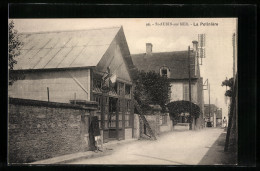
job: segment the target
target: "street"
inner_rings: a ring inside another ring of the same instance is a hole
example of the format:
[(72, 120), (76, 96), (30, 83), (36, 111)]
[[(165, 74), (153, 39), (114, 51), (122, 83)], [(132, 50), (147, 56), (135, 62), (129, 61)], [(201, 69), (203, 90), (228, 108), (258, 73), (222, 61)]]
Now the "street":
[(204, 128), (203, 130), (193, 131), (180, 131), (178, 132), (174, 131), (160, 136), (157, 141), (143, 140), (137, 141), (133, 143), (120, 146), (113, 149), (113, 153), (114, 154), (96, 158), (85, 159), (78, 161), (72, 162), (68, 164), (119, 164), (121, 165), (126, 164), (143, 165), (141, 164), (150, 165), (202, 165), (225, 164), (230, 164), (230, 155), (225, 153), (224, 154), (225, 134), (224, 129), (218, 128)]

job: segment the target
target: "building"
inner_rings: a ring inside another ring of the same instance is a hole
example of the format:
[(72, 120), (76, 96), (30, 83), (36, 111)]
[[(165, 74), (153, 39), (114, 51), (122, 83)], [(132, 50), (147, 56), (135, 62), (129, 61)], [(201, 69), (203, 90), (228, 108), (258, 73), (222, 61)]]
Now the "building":
[[(87, 101), (94, 101), (98, 102), (98, 110), (96, 113), (99, 119), (99, 124), (103, 141), (106, 142), (113, 140), (129, 139), (133, 137), (133, 122), (132, 85), (132, 80), (128, 70), (127, 64), (131, 65), (131, 61), (130, 54), (122, 26), (110, 28), (105, 28), (84, 30), (64, 31), (60, 31), (33, 33), (21, 33), (21, 39), (24, 44), (21, 50), (21, 54), (17, 58), (17, 63), (14, 67), (15, 72), (23, 72), (25, 78), (17, 81), (8, 89), (9, 97), (16, 98), (65, 103), (75, 103)], [(114, 84), (108, 83), (111, 85), (108, 92), (102, 92), (102, 82), (105, 77), (113, 79)]]
[[(150, 42), (146, 44), (146, 53), (136, 54), (131, 55), (134, 66), (139, 70), (142, 70), (146, 72), (150, 71), (154, 71), (158, 73), (162, 76), (166, 76), (171, 80), (171, 84), (170, 102), (179, 101), (189, 101), (189, 64), (191, 71), (191, 92), (192, 102), (200, 107), (201, 111), (203, 111), (204, 111), (203, 88), (203, 80), (200, 74), (199, 62), (197, 57), (198, 55), (198, 42), (193, 40), (193, 48), (190, 52), (190, 61), (188, 61), (188, 51), (159, 52), (154, 53), (152, 50), (153, 46)], [(203, 112), (202, 113), (199, 118), (193, 121), (193, 128), (200, 128), (203, 123)], [(188, 122), (184, 114), (179, 116), (178, 123), (186, 123)]]
[(208, 121), (210, 120), (212, 122), (212, 126), (215, 127), (221, 127), (222, 125), (222, 108), (217, 107), (215, 104), (210, 104), (210, 116), (209, 113), (209, 104), (205, 104), (204, 107), (204, 112), (205, 120)]

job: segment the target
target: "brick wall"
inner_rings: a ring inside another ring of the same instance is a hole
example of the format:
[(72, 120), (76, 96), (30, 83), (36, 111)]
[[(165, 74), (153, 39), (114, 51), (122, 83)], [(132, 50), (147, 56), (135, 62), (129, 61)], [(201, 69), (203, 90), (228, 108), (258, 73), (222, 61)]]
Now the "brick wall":
[(26, 163), (72, 153), (88, 150), (88, 137), (85, 136), (88, 134), (88, 115), (94, 111), (81, 106), (61, 103), (51, 103), (33, 100), (15, 99), (10, 98), (9, 103), (9, 112), (8, 135), (8, 159), (9, 163)]

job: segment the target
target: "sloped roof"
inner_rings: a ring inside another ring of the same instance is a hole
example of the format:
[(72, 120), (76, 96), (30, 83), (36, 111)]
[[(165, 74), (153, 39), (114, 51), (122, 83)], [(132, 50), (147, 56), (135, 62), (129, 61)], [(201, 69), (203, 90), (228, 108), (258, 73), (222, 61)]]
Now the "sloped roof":
[[(144, 53), (131, 55), (133, 63), (138, 70), (142, 70), (146, 72), (150, 71), (154, 71), (158, 73), (159, 73), (160, 69), (160, 68), (164, 66), (169, 68), (170, 70), (170, 78), (175, 79), (184, 79), (189, 78), (188, 75), (188, 51), (177, 51), (173, 52), (164, 52), (148, 54)], [(194, 77), (194, 61), (195, 53), (192, 51), (190, 51), (191, 76), (192, 77)]]
[(17, 58), (17, 63), (14, 67), (15, 70), (39, 69), (62, 68), (88, 67), (92, 66), (96, 66), (106, 51), (117, 34), (121, 27), (113, 27), (109, 28), (105, 28), (84, 30), (64, 31), (45, 32), (35, 33), (22, 33), (20, 36), (21, 40), (24, 44), (21, 50), (21, 54)]

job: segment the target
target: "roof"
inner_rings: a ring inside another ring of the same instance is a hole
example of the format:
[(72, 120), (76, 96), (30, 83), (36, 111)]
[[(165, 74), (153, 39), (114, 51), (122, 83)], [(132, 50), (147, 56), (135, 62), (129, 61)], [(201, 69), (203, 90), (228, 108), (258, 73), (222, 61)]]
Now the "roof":
[(62, 31), (45, 32), (33, 33), (24, 33), (20, 34), (20, 39), (24, 44), (21, 50), (21, 54), (17, 58), (17, 63), (14, 67), (15, 70), (40, 69), (63, 68), (70, 68), (87, 67), (96, 66), (104, 54), (119, 31), (121, 27), (113, 27), (109, 28), (92, 29), (84, 30)]
[[(170, 69), (170, 77), (168, 78), (177, 79), (185, 79), (189, 78), (188, 67), (188, 51), (175, 51), (173, 52), (164, 52), (148, 54), (144, 53), (131, 55), (133, 63), (138, 70), (142, 70), (146, 72), (150, 71), (154, 71), (158, 73), (159, 73), (161, 67), (165, 66)], [(195, 54), (193, 51), (190, 51), (190, 58), (191, 64), (194, 64), (194, 60)], [(194, 65), (191, 65), (191, 77), (195, 78), (194, 77)]]

